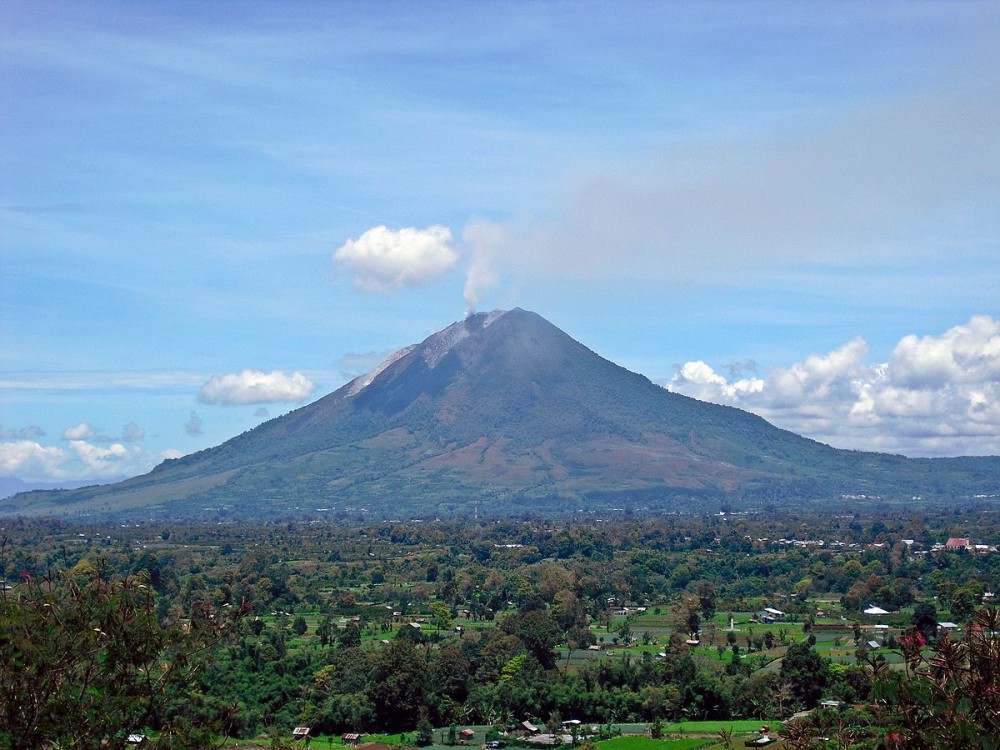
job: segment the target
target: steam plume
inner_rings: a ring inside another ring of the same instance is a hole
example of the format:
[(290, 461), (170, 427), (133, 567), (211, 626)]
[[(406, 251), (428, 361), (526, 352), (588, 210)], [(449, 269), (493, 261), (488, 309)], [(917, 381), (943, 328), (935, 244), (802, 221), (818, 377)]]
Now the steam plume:
[(463, 240), (473, 248), (467, 272), (464, 291), (466, 318), (476, 313), (482, 296), (488, 290), (497, 285), (499, 280), (493, 261), (494, 250), (505, 241), (504, 230), (498, 225), (480, 220), (471, 220), (463, 232)]

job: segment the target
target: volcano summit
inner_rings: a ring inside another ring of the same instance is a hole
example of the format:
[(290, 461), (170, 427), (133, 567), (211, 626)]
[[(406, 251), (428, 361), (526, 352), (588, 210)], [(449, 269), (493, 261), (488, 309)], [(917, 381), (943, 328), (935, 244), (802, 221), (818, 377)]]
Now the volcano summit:
[(393, 354), (376, 369), (315, 402), (267, 422), (216, 447), (163, 463), (147, 474), (111, 485), (74, 490), (25, 493), (10, 499), (0, 512), (61, 515), (150, 514), (173, 516), (212, 514), (259, 518), (327, 512), (402, 517), (473, 511), (490, 515), (609, 509), (654, 510), (737, 507), (774, 503), (785, 506), (852, 498), (949, 500), (1000, 492), (1000, 458), (917, 459), (836, 449), (777, 428), (750, 413), (677, 395), (595, 354), (537, 314), (517, 309), (475, 314)]

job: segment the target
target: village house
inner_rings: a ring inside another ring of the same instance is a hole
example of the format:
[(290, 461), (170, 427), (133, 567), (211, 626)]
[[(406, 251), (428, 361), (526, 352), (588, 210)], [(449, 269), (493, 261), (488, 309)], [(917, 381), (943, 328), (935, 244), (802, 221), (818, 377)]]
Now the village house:
[(759, 621), (766, 623), (772, 623), (785, 616), (785, 612), (772, 607), (766, 607), (755, 614), (755, 618)]

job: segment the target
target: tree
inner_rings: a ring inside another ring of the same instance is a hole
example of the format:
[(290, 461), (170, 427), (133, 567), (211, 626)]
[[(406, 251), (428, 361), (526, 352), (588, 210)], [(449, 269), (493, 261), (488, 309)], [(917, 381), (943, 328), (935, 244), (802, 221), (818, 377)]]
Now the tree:
[(425, 707), (420, 710), (416, 728), (415, 744), (420, 747), (424, 747), (433, 743), (433, 726), (429, 720), (426, 708)]
[(366, 690), (375, 712), (378, 726), (393, 731), (413, 729), (424, 706), (427, 683), (427, 665), (422, 651), (410, 641), (396, 638), (378, 652)]
[(320, 640), (321, 645), (325, 647), (331, 643), (333, 632), (333, 623), (331, 617), (324, 617), (317, 627), (316, 632)]
[(356, 622), (350, 621), (346, 626), (343, 632), (339, 635), (337, 640), (340, 648), (354, 648), (360, 646), (362, 641), (360, 628)]
[(927, 603), (920, 603), (915, 609), (911, 619), (913, 626), (919, 631), (926, 641), (930, 642), (936, 637), (938, 624), (936, 608), (933, 604)]
[(950, 607), (952, 616), (959, 621), (964, 621), (970, 618), (974, 612), (977, 604), (980, 600), (982, 594), (973, 584), (966, 584), (966, 585), (954, 591)]
[(468, 693), (468, 686), (470, 667), (469, 663), (459, 648), (452, 646), (447, 646), (439, 650), (432, 666), (431, 673), (433, 690), (440, 695), (449, 697), (457, 703), (464, 703)]
[(789, 647), (782, 661), (780, 673), (781, 679), (787, 682), (793, 698), (801, 703), (807, 708), (815, 708), (828, 682), (828, 664), (807, 642), (796, 642)]
[[(212, 737), (212, 726), (163, 716), (167, 702), (193, 701), (198, 675), (210, 651), (233, 627), (234, 617), (207, 607), (194, 613), (186, 626), (166, 626), (156, 620), (155, 593), (142, 576), (108, 580), (92, 566), (84, 565), (60, 576), (34, 578), (27, 576), (10, 591), (0, 591), (0, 747), (16, 750), (49, 746), (70, 746), (84, 750), (124, 747), (128, 734), (150, 726), (161, 730), (155, 746), (204, 747)], [(250, 611), (246, 605), (234, 615), (241, 616)]]
[(546, 669), (551, 669), (555, 664), (555, 654), (553, 650), (561, 633), (558, 625), (547, 612), (532, 610), (527, 612), (519, 613), (507, 617), (501, 625), (503, 631), (518, 638), (541, 665)]
[(431, 604), (432, 618), (434, 623), (439, 633), (443, 630), (450, 630), (453, 624), (453, 620), (450, 609), (444, 601), (436, 600)]
[(701, 613), (704, 618), (709, 620), (714, 617), (716, 610), (716, 594), (714, 585), (708, 581), (700, 581), (697, 585), (696, 589)]
[(561, 590), (554, 595), (554, 602), (552, 610), (552, 616), (563, 630), (568, 631), (575, 628), (580, 629), (586, 629), (587, 621), (585, 610), (583, 603), (573, 591), (567, 590)]
[(812, 578), (807, 576), (799, 580), (794, 587), (794, 594), (797, 599), (802, 602), (806, 601), (813, 591), (814, 586)]
[(618, 635), (622, 643), (626, 645), (630, 644), (632, 637), (632, 631), (631, 626), (627, 618), (623, 622), (618, 631)]
[(307, 631), (307, 624), (303, 616), (299, 615), (294, 618), (292, 625), (292, 631), (299, 637), (303, 636)]
[(687, 631), (691, 636), (693, 638), (697, 638), (701, 625), (701, 619), (699, 614), (699, 610), (697, 606), (689, 606), (687, 609), (687, 614), (685, 620), (685, 624)]

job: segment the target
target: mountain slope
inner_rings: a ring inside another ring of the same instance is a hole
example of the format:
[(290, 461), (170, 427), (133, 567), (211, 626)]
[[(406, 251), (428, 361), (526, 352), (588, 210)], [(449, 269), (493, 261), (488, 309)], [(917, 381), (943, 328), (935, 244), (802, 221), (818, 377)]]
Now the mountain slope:
[(371, 373), (302, 408), (268, 422), (217, 447), (161, 464), (148, 474), (109, 486), (17, 496), (2, 510), (32, 513), (86, 513), (155, 506), (171, 508), (225, 507), (239, 513), (265, 515), (325, 507), (365, 509), (382, 514), (420, 514), (477, 509), (493, 513), (545, 506), (562, 509), (605, 507), (609, 503), (664, 507), (676, 502), (794, 500), (860, 495), (901, 496), (994, 493), (1000, 489), (1000, 458), (918, 461), (901, 457), (837, 450), (779, 429), (749, 413), (676, 395), (602, 358), (536, 314), (516, 309), (472, 316), (396, 353)]

